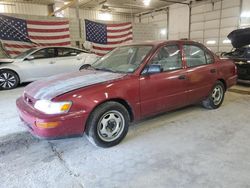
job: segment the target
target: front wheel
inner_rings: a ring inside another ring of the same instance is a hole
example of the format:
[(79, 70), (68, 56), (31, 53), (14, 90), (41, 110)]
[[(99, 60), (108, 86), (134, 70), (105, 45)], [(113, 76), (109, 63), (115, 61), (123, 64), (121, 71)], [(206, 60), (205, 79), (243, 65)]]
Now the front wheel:
[(105, 148), (114, 146), (120, 143), (126, 135), (128, 131), (129, 123), (130, 118), (127, 110), (124, 106), (119, 103), (111, 101), (103, 104), (102, 104), (93, 111), (90, 116), (88, 120), (86, 130), (86, 134), (88, 138), (94, 145)]
[(19, 83), (19, 78), (16, 73), (10, 70), (0, 70), (0, 89), (5, 90), (7, 90), (12, 89), (17, 87)]
[(215, 85), (212, 90), (212, 91), (207, 99), (203, 100), (202, 103), (203, 106), (208, 109), (216, 109), (220, 107), (224, 99), (225, 89), (225, 88), (222, 82), (218, 81), (217, 81)]

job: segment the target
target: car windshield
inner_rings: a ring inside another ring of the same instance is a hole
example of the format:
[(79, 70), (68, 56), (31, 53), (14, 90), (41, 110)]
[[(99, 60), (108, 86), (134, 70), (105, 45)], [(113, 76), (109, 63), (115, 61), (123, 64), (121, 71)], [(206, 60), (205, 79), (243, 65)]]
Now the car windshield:
[(100, 59), (98, 60), (92, 65), (95, 69), (100, 70), (115, 72), (126, 73), (131, 73), (133, 72), (139, 67), (143, 60), (147, 55), (152, 48), (153, 47), (148, 45), (146, 46), (138, 46), (134, 45), (136, 46), (127, 46), (119, 47), (115, 49)]
[(27, 55), (36, 50), (38, 50), (36, 48), (32, 48), (20, 54), (13, 58), (18, 59), (22, 59), (26, 57)]

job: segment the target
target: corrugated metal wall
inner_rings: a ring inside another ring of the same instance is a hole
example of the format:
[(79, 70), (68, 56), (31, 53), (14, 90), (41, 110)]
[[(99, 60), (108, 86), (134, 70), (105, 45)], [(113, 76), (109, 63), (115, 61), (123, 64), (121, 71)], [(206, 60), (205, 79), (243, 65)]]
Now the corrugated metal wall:
[(223, 0), (214, 3), (210, 2), (192, 7), (191, 14), (191, 34), (190, 32), (191, 39), (196, 40), (206, 45), (210, 48), (215, 52), (230, 51), (232, 47), (230, 43), (226, 43), (227, 35), (233, 30), (239, 28), (240, 6), (240, 0)]
[(27, 3), (10, 3), (8, 4), (0, 4), (0, 13), (8, 13), (19, 14), (32, 15), (43, 16), (47, 16), (48, 14), (48, 6), (46, 5), (31, 4)]

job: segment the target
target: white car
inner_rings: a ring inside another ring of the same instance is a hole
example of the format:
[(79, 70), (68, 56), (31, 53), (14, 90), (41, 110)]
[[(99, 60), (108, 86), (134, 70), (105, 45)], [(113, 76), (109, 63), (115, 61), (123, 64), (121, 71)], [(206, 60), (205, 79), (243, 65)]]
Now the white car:
[(85, 64), (91, 64), (95, 62), (98, 58), (98, 56), (89, 52), (79, 49), (71, 47), (45, 47), (41, 48), (33, 48), (19, 55), (12, 59), (0, 59), (0, 89), (6, 90), (15, 88), (21, 83), (34, 81), (50, 76), (58, 74), (63, 73), (80, 70)]

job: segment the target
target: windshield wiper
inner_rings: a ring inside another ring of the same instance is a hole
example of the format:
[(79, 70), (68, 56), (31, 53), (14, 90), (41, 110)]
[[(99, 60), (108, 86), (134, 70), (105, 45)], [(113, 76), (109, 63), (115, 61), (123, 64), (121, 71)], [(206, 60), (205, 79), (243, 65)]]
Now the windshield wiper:
[(94, 66), (95, 70), (105, 71), (112, 72), (116, 72), (111, 69), (105, 68), (106, 67), (100, 68), (95, 68)]

